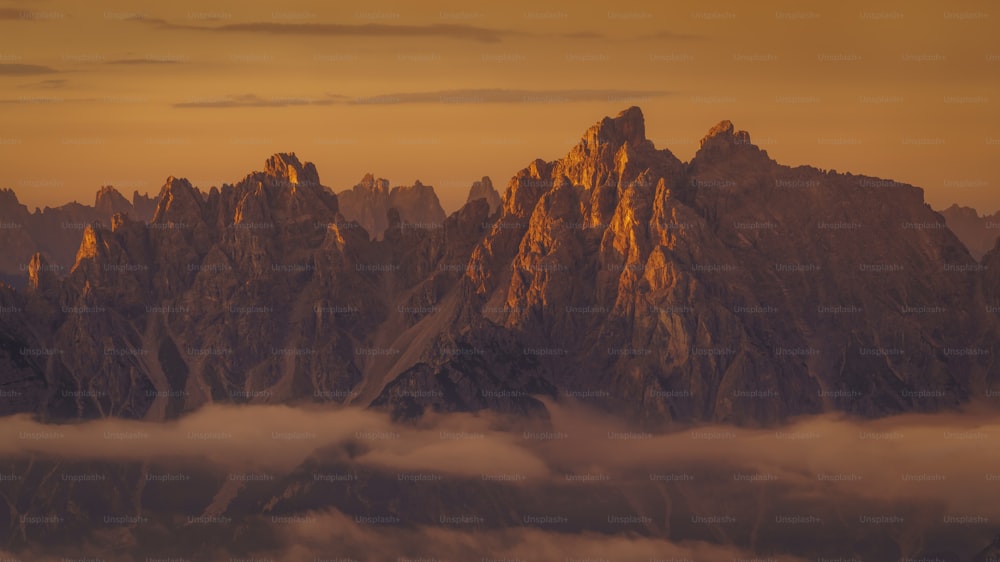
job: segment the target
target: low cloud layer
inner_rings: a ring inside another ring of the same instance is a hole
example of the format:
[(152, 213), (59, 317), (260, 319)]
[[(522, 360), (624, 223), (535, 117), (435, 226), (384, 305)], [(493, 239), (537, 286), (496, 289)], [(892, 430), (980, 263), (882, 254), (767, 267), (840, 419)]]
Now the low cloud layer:
[[(225, 486), (202, 514), (228, 514), (278, 546), (249, 545), (255, 556), (273, 560), (323, 559), (394, 560), (399, 556), (452, 560), (478, 559), (483, 552), (500, 559), (711, 560), (753, 559), (814, 560), (819, 556), (916, 557), (932, 552), (952, 552), (966, 559), (988, 545), (1000, 522), (1000, 446), (1000, 419), (989, 413), (910, 415), (870, 421), (826, 414), (767, 430), (703, 425), (655, 435), (576, 404), (548, 403), (552, 425), (491, 415), (429, 415), (417, 425), (398, 425), (376, 411), (276, 406), (209, 406), (172, 423), (108, 420), (53, 426), (22, 415), (0, 421), (0, 457), (24, 467), (24, 461), (66, 463), (142, 463), (234, 472), (262, 471), (275, 475), (273, 487)], [(431, 500), (417, 518), (378, 525), (358, 516), (358, 506), (333, 483), (313, 483), (315, 471), (358, 472), (382, 476), (353, 484), (371, 509), (407, 510)], [(521, 514), (544, 512), (567, 519), (566, 525), (520, 521)], [(473, 517), (474, 525), (432, 525), (440, 512)], [(429, 477), (427, 484), (411, 476)]]
[(31, 64), (26, 64), (12, 63), (10, 64), (0, 64), (0, 75), (7, 76), (29, 76), (34, 75), (56, 73), (57, 70), (47, 66)]
[[(309, 521), (290, 526), (284, 533), (290, 543), (295, 545), (281, 555), (288, 560), (307, 560), (344, 557), (360, 560), (397, 560), (399, 556), (435, 560), (480, 560), (485, 556), (489, 560), (552, 561), (575, 560), (602, 561), (648, 561), (652, 560), (695, 561), (747, 559), (750, 555), (743, 549), (697, 541), (672, 542), (666, 540), (622, 535), (610, 536), (594, 533), (568, 534), (525, 528), (475, 533), (459, 530), (436, 528), (421, 528), (398, 532), (387, 532), (371, 526), (359, 525), (353, 519), (335, 512), (309, 514)], [(804, 562), (801, 558), (785, 557), (782, 562)]]

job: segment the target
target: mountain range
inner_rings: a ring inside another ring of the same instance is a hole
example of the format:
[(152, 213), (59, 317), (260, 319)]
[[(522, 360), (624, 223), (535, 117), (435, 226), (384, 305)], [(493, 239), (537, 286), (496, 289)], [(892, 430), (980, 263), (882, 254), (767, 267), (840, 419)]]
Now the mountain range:
[(70, 206), (30, 214), (6, 191), (5, 222), (88, 221), (72, 264), (53, 239), (68, 233), (34, 226), (7, 230), (10, 265), (25, 262), (29, 281), (23, 289), (0, 288), (4, 316), (0, 334), (0, 385), (14, 396), (0, 402), (0, 413), (33, 412), (48, 420), (119, 416), (154, 420), (171, 418), (213, 402), (290, 403), (325, 401), (382, 408), (410, 420), (430, 411), (494, 411), (545, 414), (537, 397), (582, 398), (655, 426), (704, 420), (766, 425), (800, 414), (840, 411), (869, 417), (952, 408), (985, 394), (997, 377), (990, 355), (998, 326), (988, 264), (1000, 258), (994, 249), (977, 262), (916, 187), (888, 180), (778, 164), (727, 120), (711, 128), (691, 162), (683, 162), (646, 138), (643, 114), (635, 106), (593, 125), (562, 159), (533, 162), (513, 176), (500, 203), (487, 177), (472, 187), (468, 203), (447, 218), (428, 185), (388, 188), (388, 182), (368, 174), (354, 189), (337, 194), (321, 184), (316, 168), (290, 153), (271, 156), (261, 171), (204, 193), (181, 178), (167, 178), (148, 221), (149, 201), (136, 194), (131, 205), (113, 190), (101, 190), (94, 208)]
[(36, 209), (32, 213), (19, 201), (13, 190), (7, 189), (0, 190), (0, 226), (0, 246), (5, 250), (0, 259), (0, 280), (17, 287), (23, 287), (26, 277), (26, 266), (34, 253), (43, 253), (52, 267), (66, 273), (73, 263), (85, 226), (97, 222), (109, 228), (113, 215), (122, 213), (136, 220), (149, 221), (157, 204), (153, 198), (134, 192), (131, 203), (111, 186), (104, 186), (97, 192), (93, 206), (71, 203), (55, 208)]
[(0, 451), (0, 558), (31, 559), (317, 560), (399, 560), (400, 554), (428, 559), (521, 559), (546, 553), (590, 559), (922, 559), (990, 561), (996, 557), (1000, 536), (974, 518), (999, 515), (987, 487), (1000, 453), (979, 444), (997, 425), (956, 412), (992, 404), (1000, 394), (993, 357), (1000, 307), (1000, 249), (961, 241), (950, 225), (970, 213), (932, 211), (918, 187), (884, 179), (778, 163), (728, 120), (711, 128), (687, 163), (647, 139), (642, 111), (634, 107), (592, 125), (562, 159), (532, 161), (510, 179), (501, 198), (488, 177), (474, 183), (464, 206), (446, 217), (430, 185), (394, 186), (370, 174), (344, 193), (323, 185), (315, 165), (283, 152), (237, 182), (205, 191), (171, 176), (154, 198), (102, 189), (93, 207), (73, 205), (29, 213), (10, 191), (0, 192), (5, 271), (16, 281), (0, 285), (0, 411), (7, 429)]

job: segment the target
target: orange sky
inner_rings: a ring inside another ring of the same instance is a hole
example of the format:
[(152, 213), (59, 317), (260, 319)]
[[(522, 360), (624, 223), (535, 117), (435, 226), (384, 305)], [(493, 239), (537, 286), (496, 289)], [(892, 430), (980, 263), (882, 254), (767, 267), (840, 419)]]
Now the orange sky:
[(1000, 112), (1000, 27), (995, 3), (983, 1), (829, 2), (567, 2), (511, 1), (337, 2), (307, 0), (249, 6), (243, 1), (134, 2), (50, 0), (0, 0), (0, 187), (12, 187), (29, 207), (59, 204), (74, 199), (90, 203), (100, 184), (156, 193), (168, 175), (187, 177), (202, 188), (238, 180), (276, 151), (292, 151), (317, 165), (323, 183), (339, 191), (353, 185), (368, 171), (395, 184), (433, 184), (448, 212), (458, 207), (473, 180), (488, 174), (501, 189), (512, 174), (536, 157), (551, 159), (564, 155), (591, 123), (633, 104), (644, 108), (649, 138), (687, 161), (705, 132), (721, 119), (730, 119), (780, 162), (870, 174), (922, 185), (935, 209), (957, 202), (991, 212), (1000, 209)]

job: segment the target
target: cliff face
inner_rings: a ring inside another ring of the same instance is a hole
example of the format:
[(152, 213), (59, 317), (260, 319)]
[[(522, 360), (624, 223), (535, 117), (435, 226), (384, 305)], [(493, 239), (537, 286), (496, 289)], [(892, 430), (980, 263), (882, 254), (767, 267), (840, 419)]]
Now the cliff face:
[[(577, 397), (651, 425), (704, 419), (750, 424), (777, 422), (797, 414), (839, 410), (867, 416), (953, 407), (984, 391), (996, 376), (985, 353), (996, 339), (994, 280), (979, 266), (912, 185), (777, 164), (728, 121), (709, 130), (692, 162), (685, 163), (646, 140), (642, 111), (632, 108), (593, 125), (565, 157), (551, 162), (536, 160), (512, 177), (499, 208), (491, 208), (488, 192), (445, 219), (430, 187), (393, 188), (369, 175), (352, 190), (337, 196), (321, 185), (315, 167), (290, 154), (272, 155), (262, 171), (205, 194), (177, 177), (166, 180), (149, 225), (118, 212), (108, 227), (87, 227), (68, 276), (60, 280), (42, 255), (34, 258), (27, 290), (0, 294), (16, 311), (4, 322), (3, 383), (24, 385), (23, 400), (4, 406), (58, 419), (109, 415), (166, 419), (209, 402), (334, 401), (388, 409), (398, 418), (415, 418), (429, 411), (474, 411), (482, 409), (545, 416), (537, 396)], [(41, 350), (17, 356), (18, 345)]]
[(29, 213), (26, 207), (19, 202), (16, 195), (11, 189), (0, 190), (0, 246), (4, 250), (0, 255), (0, 281), (13, 283), (24, 278), (24, 269), (31, 257), (37, 251), (37, 245), (33, 239), (27, 225)]

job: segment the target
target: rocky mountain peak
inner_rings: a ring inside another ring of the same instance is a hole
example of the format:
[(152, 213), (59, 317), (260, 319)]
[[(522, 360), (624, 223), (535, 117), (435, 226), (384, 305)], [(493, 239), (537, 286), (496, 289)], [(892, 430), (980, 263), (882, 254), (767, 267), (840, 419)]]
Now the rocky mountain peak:
[(981, 217), (981, 216), (975, 208), (965, 206), (961, 206), (957, 204), (953, 204), (940, 212), (946, 216), (950, 214), (956, 216), (960, 216), (964, 218), (977, 219)]
[(721, 136), (726, 137), (730, 137), (734, 135), (735, 127), (733, 123), (729, 120), (722, 120), (711, 128), (706, 135), (701, 141), (701, 146), (712, 139)]
[(200, 194), (187, 179), (170, 176), (162, 188), (152, 222), (157, 223), (173, 222), (178, 223), (195, 223), (201, 215), (202, 203)]
[(99, 190), (97, 191), (95, 200), (100, 201), (108, 197), (115, 198), (115, 196), (119, 197), (124, 198), (119, 191), (110, 185), (104, 185), (106, 186), (101, 186)]
[(583, 139), (587, 146), (594, 147), (603, 144), (621, 145), (627, 143), (633, 146), (638, 146), (646, 142), (644, 117), (640, 108), (635, 105), (621, 112), (614, 118), (606, 117), (589, 129), (585, 134)]
[(975, 208), (955, 204), (938, 212), (945, 220), (948, 227), (962, 242), (974, 258), (978, 260), (982, 259), (984, 255), (992, 249), (998, 239), (998, 232), (995, 225), (1000, 221), (1000, 211), (991, 215), (987, 214), (981, 215)]
[(532, 186), (532, 190), (524, 191), (525, 185), (512, 185), (507, 199), (515, 200), (524, 196), (525, 202), (558, 184), (565, 183), (582, 189), (578, 195), (584, 214), (583, 221), (590, 225), (607, 224), (625, 189), (648, 169), (652, 175), (646, 180), (655, 186), (656, 178), (679, 172), (682, 163), (667, 150), (656, 150), (654, 144), (646, 138), (643, 113), (638, 107), (630, 107), (614, 117), (607, 117), (588, 128), (581, 140), (565, 157), (543, 166), (536, 160), (525, 169), (527, 174), (542, 181), (523, 182)]
[(389, 195), (389, 206), (399, 209), (402, 220), (406, 222), (427, 222), (442, 223), (445, 218), (445, 214), (433, 187), (416, 180), (412, 186), (398, 186), (393, 188)]
[(700, 142), (700, 148), (697, 155), (706, 154), (715, 154), (724, 155), (730, 153), (734, 148), (749, 147), (756, 149), (757, 147), (751, 143), (750, 135), (747, 131), (737, 130), (732, 122), (728, 120), (723, 120), (711, 128), (705, 136)]
[(309, 162), (302, 164), (297, 157), (294, 152), (290, 153), (278, 153), (271, 156), (266, 162), (264, 171), (268, 176), (287, 181), (292, 184), (296, 184), (319, 185), (319, 178), (315, 166)]
[(474, 182), (472, 187), (477, 188), (481, 190), (491, 190), (495, 191), (491, 180), (489, 176), (483, 176), (480, 181)]
[(425, 185), (418, 180), (409, 186), (395, 186), (390, 191), (388, 180), (376, 177), (369, 173), (352, 189), (337, 193), (341, 212), (345, 218), (359, 223), (373, 239), (381, 239), (384, 232), (393, 225), (388, 215), (391, 209), (396, 208), (398, 220), (408, 223), (443, 223), (445, 215), (438, 198), (432, 186)]
[(89, 224), (84, 230), (81, 243), (77, 253), (77, 264), (84, 259), (92, 259), (97, 257), (100, 253), (103, 245), (102, 238), (102, 232), (99, 225), (95, 224)]
[(389, 189), (389, 180), (382, 178), (377, 178), (371, 173), (367, 173), (355, 187), (355, 189), (362, 189), (366, 191), (385, 193), (387, 196)]
[(132, 210), (132, 204), (118, 191), (113, 187), (109, 185), (107, 186), (102, 186), (96, 193), (94, 206), (97, 211), (103, 215), (110, 216), (120, 212), (126, 213)]
[(492, 215), (501, 204), (501, 196), (494, 187), (491, 180), (488, 176), (484, 176), (480, 181), (477, 181), (472, 184), (466, 203), (481, 199), (486, 200), (489, 206), (489, 215)]
[(3, 189), (0, 189), (0, 209), (11, 208), (20, 205), (20, 203), (14, 190), (7, 188)]

